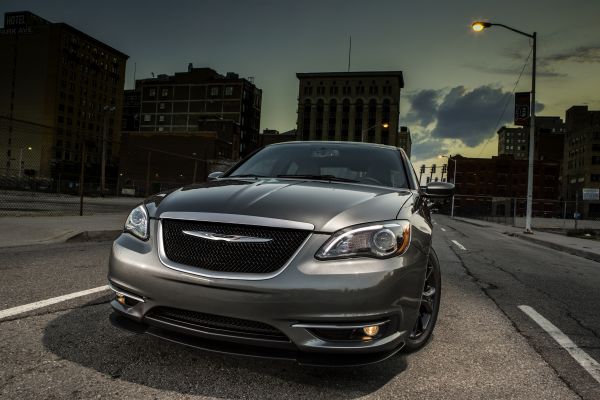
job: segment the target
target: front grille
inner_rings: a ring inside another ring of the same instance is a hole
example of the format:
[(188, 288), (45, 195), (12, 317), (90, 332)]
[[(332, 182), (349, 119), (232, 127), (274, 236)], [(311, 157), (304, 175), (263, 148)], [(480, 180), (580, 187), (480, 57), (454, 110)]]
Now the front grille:
[(230, 334), (237, 336), (264, 339), (284, 341), (289, 341), (286, 335), (279, 330), (265, 323), (235, 318), (173, 308), (167, 307), (156, 307), (149, 313), (148, 317), (155, 319), (193, 327), (202, 330), (210, 332)]
[[(212, 271), (235, 273), (248, 273), (261, 274), (270, 273), (282, 268), (311, 232), (305, 231), (257, 226), (240, 225), (169, 219), (162, 219), (164, 251), (167, 258), (177, 263)], [(268, 242), (259, 243), (255, 242), (232, 242), (206, 239), (184, 234), (183, 231), (199, 231), (219, 234), (244, 236), (273, 239)]]

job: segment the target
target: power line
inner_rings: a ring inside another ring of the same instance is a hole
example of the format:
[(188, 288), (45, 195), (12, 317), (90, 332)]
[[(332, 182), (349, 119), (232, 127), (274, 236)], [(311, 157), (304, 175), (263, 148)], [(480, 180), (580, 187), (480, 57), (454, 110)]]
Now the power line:
[[(532, 54), (533, 48), (531, 48), (528, 56), (527, 57), (518, 77), (513, 88), (510, 96), (507, 96), (503, 109), (499, 116), (495, 125), (495, 133), (499, 129), (499, 125), (505, 113), (507, 107), (514, 94), (522, 76), (525, 69)], [(490, 137), (485, 143), (478, 155), (478, 158), (482, 154), (486, 147), (492, 139), (494, 137)]]

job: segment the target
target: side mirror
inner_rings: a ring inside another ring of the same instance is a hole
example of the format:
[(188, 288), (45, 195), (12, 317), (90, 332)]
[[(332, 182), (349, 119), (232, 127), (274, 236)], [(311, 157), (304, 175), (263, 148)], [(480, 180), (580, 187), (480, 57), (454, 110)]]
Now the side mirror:
[(423, 189), (425, 197), (435, 198), (450, 197), (454, 195), (455, 186), (451, 183), (445, 182), (431, 182), (426, 185)]
[(210, 181), (215, 180), (220, 177), (224, 174), (224, 172), (216, 171), (217, 172), (213, 172), (208, 175), (208, 180)]

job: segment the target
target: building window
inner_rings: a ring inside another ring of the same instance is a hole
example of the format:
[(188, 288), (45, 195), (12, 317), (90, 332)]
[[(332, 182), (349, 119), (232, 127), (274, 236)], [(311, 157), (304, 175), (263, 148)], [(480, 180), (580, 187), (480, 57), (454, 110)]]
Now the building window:
[(150, 122), (151, 120), (151, 115), (149, 114), (144, 114), (144, 122)]
[(164, 122), (164, 115), (160, 115), (159, 118), (159, 122)]
[(167, 88), (163, 88), (161, 91), (161, 96), (163, 97), (167, 97), (168, 95), (168, 90)]
[(227, 86), (225, 89), (225, 95), (228, 96), (232, 96), (233, 94), (233, 87), (231, 86)]
[(337, 102), (334, 98), (330, 102), (329, 106), (329, 110), (328, 133), (328, 139), (330, 140), (334, 140), (335, 138), (336, 121), (337, 113)]
[(156, 95), (156, 89), (149, 89), (149, 97), (155, 97)]
[(219, 88), (217, 87), (212, 87), (210, 92), (211, 96), (218, 96), (219, 92)]
[(159, 109), (164, 110), (165, 108), (165, 103), (160, 103), (159, 105)]
[(311, 108), (312, 106), (310, 99), (306, 99), (304, 102), (303, 113), (303, 131), (302, 129), (303, 140), (308, 140), (310, 135)]

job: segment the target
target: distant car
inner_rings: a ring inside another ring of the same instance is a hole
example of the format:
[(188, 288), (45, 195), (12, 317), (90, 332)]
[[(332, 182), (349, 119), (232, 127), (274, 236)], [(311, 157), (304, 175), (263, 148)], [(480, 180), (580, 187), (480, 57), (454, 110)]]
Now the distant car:
[(421, 189), (410, 161), (401, 149), (382, 145), (342, 142), (289, 142), (266, 146), (224, 173), (212, 173), (211, 181), (152, 196), (133, 210), (127, 219), (124, 232), (113, 244), (108, 279), (115, 296), (111, 320), (116, 326), (208, 350), (265, 357), (293, 359), (308, 365), (361, 365), (384, 360), (402, 349), (417, 350), (428, 341), (436, 323), (440, 301), (441, 279), (439, 263), (431, 244), (432, 229), (426, 198), (451, 196), (453, 184), (436, 182)]

